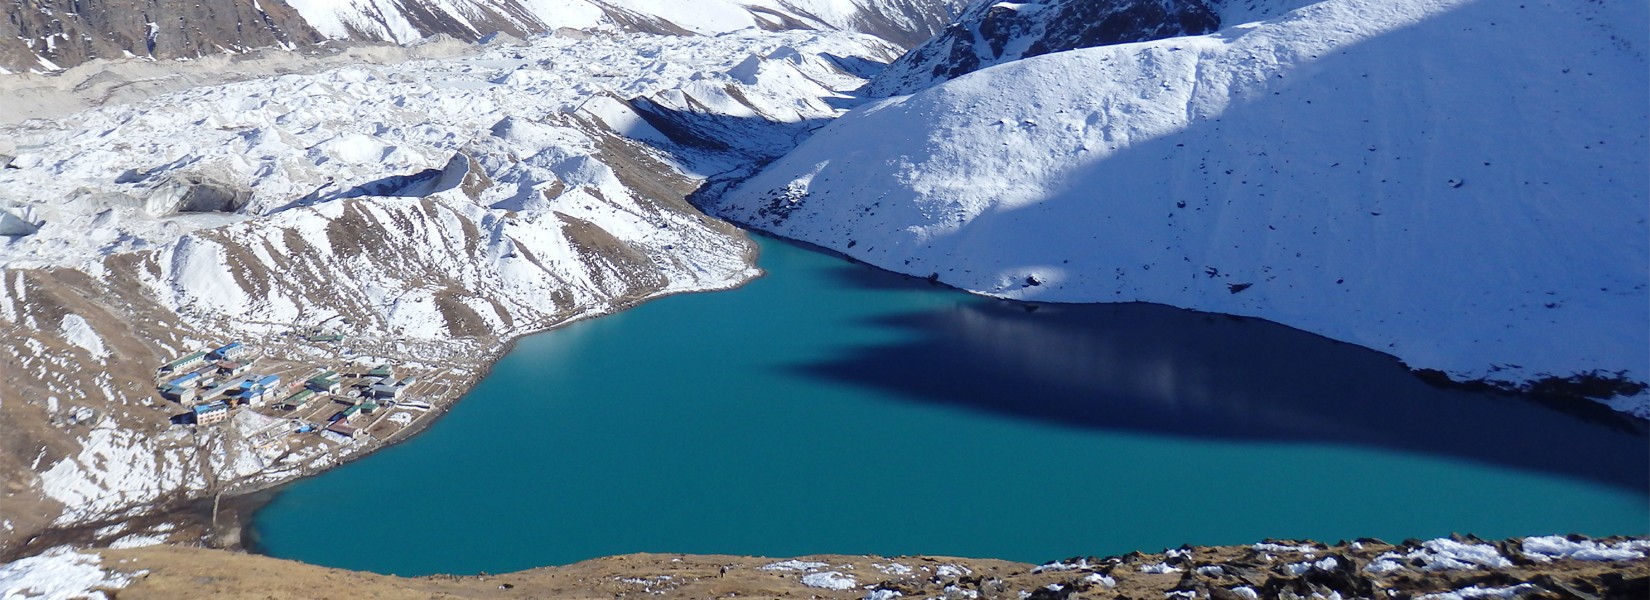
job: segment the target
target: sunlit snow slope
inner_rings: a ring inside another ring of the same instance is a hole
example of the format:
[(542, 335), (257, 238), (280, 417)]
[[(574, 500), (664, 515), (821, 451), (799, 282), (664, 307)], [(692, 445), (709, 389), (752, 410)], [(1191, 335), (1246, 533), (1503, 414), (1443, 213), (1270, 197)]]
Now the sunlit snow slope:
[(1596, 374), (1643, 383), (1650, 369), (1650, 295), (1647, 291), (1647, 192), (1650, 188), (1646, 7), (1642, 2), (1411, 0), (1331, 0), (1208, 35), (1056, 53), (988, 68), (916, 93), (865, 106), (840, 119), (719, 201), (721, 213), (882, 266), (992, 295), (1041, 301), (1145, 301), (1269, 319), (1394, 354), (1416, 368), (1519, 386), (1544, 378)]

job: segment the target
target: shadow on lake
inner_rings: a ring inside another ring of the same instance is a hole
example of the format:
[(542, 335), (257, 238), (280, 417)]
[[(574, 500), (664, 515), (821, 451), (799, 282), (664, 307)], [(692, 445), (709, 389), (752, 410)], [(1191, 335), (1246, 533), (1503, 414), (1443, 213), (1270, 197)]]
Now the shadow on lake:
[[(1262, 320), (1211, 314), (1151, 304), (1042, 304), (966, 299), (946, 309), (879, 317), (869, 324), (902, 332), (905, 342), (856, 348), (847, 356), (791, 367), (806, 375), (897, 392), (898, 396), (1072, 427), (1223, 440), (1347, 445), (1438, 456), (1576, 478), (1642, 493), (1650, 492), (1650, 457), (1644, 423), (1587, 402), (1560, 406), (1531, 398), (1439, 388), (1422, 381), (1391, 356)], [(873, 290), (926, 285), (922, 281), (844, 262), (830, 274), (845, 284)]]

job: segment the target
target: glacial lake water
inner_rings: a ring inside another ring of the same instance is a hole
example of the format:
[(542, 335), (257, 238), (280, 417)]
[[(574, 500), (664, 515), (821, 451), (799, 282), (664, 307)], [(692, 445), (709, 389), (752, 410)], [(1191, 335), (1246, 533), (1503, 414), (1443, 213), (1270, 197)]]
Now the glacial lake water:
[(721, 553), (786, 556), (820, 553), (993, 557), (1031, 562), (1198, 544), (1251, 543), (1266, 538), (1428, 538), (1462, 531), (1488, 538), (1574, 532), (1596, 535), (1650, 533), (1650, 446), (1642, 429), (1603, 410), (1560, 410), (1525, 399), (1434, 389), (1386, 356), (1273, 324), (1147, 305), (1026, 305), (979, 298), (764, 238), (761, 261), (768, 275), (736, 291), (675, 296), (525, 339), (447, 416), (414, 439), (282, 489), (253, 519), (251, 539), (260, 552), (317, 564), (398, 574), (503, 572), (631, 552)]

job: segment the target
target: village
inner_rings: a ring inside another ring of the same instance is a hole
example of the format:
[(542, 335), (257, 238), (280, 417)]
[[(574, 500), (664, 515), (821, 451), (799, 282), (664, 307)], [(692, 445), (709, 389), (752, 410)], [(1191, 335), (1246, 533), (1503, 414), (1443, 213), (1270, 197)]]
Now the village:
[[(385, 362), (350, 362), (339, 360), (331, 365), (271, 356), (238, 339), (219, 346), (196, 349), (156, 369), (156, 389), (161, 397), (185, 409), (173, 418), (174, 424), (210, 427), (229, 420), (239, 411), (253, 411), (281, 425), (267, 427), (247, 439), (261, 453), (278, 454), (316, 443), (338, 446), (356, 441), (387, 441), (433, 410), (433, 403), (451, 389), (444, 383), (438, 384), (440, 373), (426, 379), (399, 371)], [(304, 342), (333, 346), (342, 342), (342, 335), (303, 335)]]

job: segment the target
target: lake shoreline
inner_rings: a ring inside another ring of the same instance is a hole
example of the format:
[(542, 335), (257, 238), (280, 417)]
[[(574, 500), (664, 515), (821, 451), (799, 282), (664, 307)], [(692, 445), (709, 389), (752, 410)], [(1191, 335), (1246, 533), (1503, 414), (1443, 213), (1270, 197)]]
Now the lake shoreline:
[[(466, 371), (460, 385), (455, 386), (450, 401), (436, 402), (435, 414), (423, 417), (381, 442), (375, 442), (322, 469), (307, 470), (291, 478), (232, 487), (224, 492), (217, 516), (220, 524), (214, 528), (210, 497), (190, 500), (143, 515), (140, 520), (156, 523), (183, 524), (182, 529), (197, 528), (212, 547), (262, 553), (250, 520), (286, 487), (416, 437), (441, 420), (484, 379), (491, 375), (498, 362), (517, 348), (528, 337), (551, 332), (580, 321), (616, 314), (654, 300), (691, 292), (737, 290), (768, 274), (758, 266), (762, 248), (753, 238), (747, 258), (752, 274), (725, 287), (669, 292), (625, 301), (604, 309), (564, 319), (545, 328), (511, 338), (499, 344), (476, 371)], [(1619, 429), (1644, 432), (1645, 423), (1591, 401), (1581, 404), (1546, 399), (1535, 395), (1432, 381), (1417, 374), (1417, 378), (1439, 388), (1485, 391), (1526, 402), (1532, 402)], [(843, 254), (803, 241), (791, 240), (760, 229), (740, 226), (748, 238), (764, 237), (776, 242), (831, 257), (916, 284), (925, 283), (1031, 311), (1040, 306), (1083, 306), (1088, 303), (1043, 303), (1006, 299), (970, 292), (920, 278), (881, 269)], [(105, 522), (46, 532), (13, 554), (12, 560), (63, 543), (95, 544), (88, 534), (111, 523)], [(1220, 315), (1164, 306), (1175, 311), (1270, 323), (1264, 319)], [(1347, 344), (1308, 332), (1302, 332), (1338, 344)]]
[[(513, 357), (497, 363), (480, 393), (498, 401), (471, 405), (443, 434), (359, 470), (299, 483), (258, 517), (264, 538), (247, 544), (272, 555), (339, 567), (412, 573), (498, 571), (640, 551), (789, 555), (813, 552), (946, 554), (1030, 560), (1114, 539), (1103, 551), (1173, 540), (1217, 544), (1272, 534), (1327, 537), (1365, 530), (1391, 538), (1469, 531), (1495, 536), (1574, 529), (1590, 534), (1639, 533), (1642, 526), (1619, 519), (1624, 500), (1642, 503), (1643, 476), (1622, 472), (1636, 463), (1570, 465), (1579, 455), (1621, 454), (1625, 434), (1593, 435), (1607, 432), (1526, 401), (1428, 387), (1390, 356), (1257, 319), (1241, 319), (1157, 305), (1030, 305), (957, 292), (762, 235), (766, 276), (735, 293), (697, 295), (656, 303), (516, 345)], [(1144, 510), (1159, 477), (1217, 484), (1263, 464), (1288, 464), (1302, 475), (1333, 471), (1378, 473), (1390, 483), (1372, 487), (1368, 476), (1313, 483), (1289, 476), (1270, 485), (1352, 496), (1307, 507), (1319, 525), (1297, 530), (1286, 503), (1238, 503), (1258, 520), (1237, 530), (1211, 521), (1234, 510), (1196, 501), (1179, 509), (1205, 513), (1160, 536), (1130, 524), (1099, 522), (1061, 534), (1061, 543), (959, 544), (940, 522), (968, 522), (989, 529), (1056, 526), (1018, 513), (1065, 514), (1078, 493)], [(379, 548), (391, 534), (377, 518), (353, 521), (348, 543), (313, 544), (298, 530), (337, 507), (385, 497), (416, 497), (431, 509), (399, 510), (393, 521), (431, 523), (415, 540)], [(1463, 505), (1508, 493), (1521, 508), (1474, 514), (1451, 509), (1402, 518), (1370, 511), (1419, 494), (1459, 494)], [(859, 508), (853, 491), (891, 487), (912, 498), (932, 498), (924, 526), (886, 522), (910, 508), (884, 502)], [(922, 478), (871, 465), (919, 453), (926, 457)], [(1157, 372), (1185, 373), (1171, 396), (1149, 395)], [(1124, 457), (1179, 456), (1173, 468), (1138, 470)], [(1576, 440), (1571, 451), (1532, 450), (1520, 439)], [(1105, 481), (1142, 476), (1140, 493), (1106, 492)], [(1072, 385), (1100, 384), (1096, 390), (1062, 392), (1039, 383), (1069, 377)], [(1330, 509), (1344, 501), (1360, 507), (1356, 529)], [(436, 557), (483, 542), (492, 546), (449, 563)], [(918, 448), (951, 448), (961, 440), (998, 440), (936, 455)], [(1038, 494), (1052, 478), (1073, 483), (1070, 493)], [(736, 511), (761, 525), (729, 526), (720, 511)], [(439, 506), (497, 518), (474, 523)], [(1074, 455), (1115, 456), (1120, 460), (1065, 462)], [(967, 484), (989, 473), (991, 493)], [(1113, 373), (1122, 379), (1095, 381), (1088, 373)], [(812, 506), (806, 519), (780, 515)]]
[(620, 313), (650, 301), (679, 295), (736, 290), (767, 274), (757, 265), (761, 248), (745, 231), (749, 249), (743, 258), (747, 267), (740, 278), (710, 287), (669, 291), (619, 301), (609, 306), (561, 319), (542, 328), (519, 334), (499, 342), (479, 361), (477, 369), (461, 371), (459, 379), (447, 395), (431, 399), (431, 410), (383, 440), (371, 440), (320, 468), (303, 467), (293, 470), (291, 475), (276, 479), (232, 483), (214, 495), (191, 497), (171, 497), (148, 507), (135, 507), (117, 517), (62, 527), (53, 527), (37, 532), (22, 544), (0, 555), (0, 563), (23, 559), (58, 546), (104, 547), (114, 538), (104, 532), (115, 526), (121, 529), (119, 536), (186, 531), (198, 532), (205, 547), (234, 551), (246, 551), (256, 544), (249, 544), (249, 520), (286, 486), (327, 472), (415, 438), (444, 418), (483, 380), (491, 374), (497, 362), (512, 352), (521, 341), (532, 336), (544, 334), (581, 321)]
[[(1160, 597), (1187, 594), (1213, 598), (1343, 597), (1414, 597), (1465, 592), (1460, 598), (1494, 590), (1559, 595), (1580, 591), (1594, 597), (1641, 597), (1650, 581), (1650, 562), (1643, 557), (1644, 538), (1529, 537), (1487, 542), (1468, 535), (1393, 543), (1372, 539), (1328, 543), (1269, 539), (1245, 545), (1191, 546), (1102, 557), (1080, 556), (1036, 565), (1000, 560), (933, 556), (809, 555), (786, 559), (747, 556), (641, 553), (592, 559), (565, 566), (533, 568), (512, 573), (405, 577), (332, 569), (255, 555), (170, 546), (98, 551), (114, 570), (138, 573), (121, 598), (162, 598), (198, 595), (251, 597), (310, 596), (318, 590), (345, 586), (354, 594), (388, 598), (615, 598), (638, 597), (691, 598), (806, 596), (834, 600), (906, 597), (1038, 598), (1095, 597)], [(1596, 553), (1590, 561), (1577, 558), (1583, 549)]]

